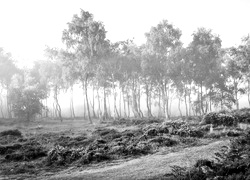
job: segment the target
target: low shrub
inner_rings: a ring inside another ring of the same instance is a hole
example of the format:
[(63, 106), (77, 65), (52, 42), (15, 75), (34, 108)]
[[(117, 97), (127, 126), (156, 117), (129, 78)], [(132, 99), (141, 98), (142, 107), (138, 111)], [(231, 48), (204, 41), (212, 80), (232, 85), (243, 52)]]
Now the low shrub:
[(22, 133), (17, 129), (13, 129), (15, 130), (8, 130), (0, 132), (0, 136), (9, 136), (7, 135), (22, 137)]
[(151, 124), (156, 123), (162, 123), (163, 121), (163, 119), (159, 118), (120, 118), (115, 120), (111, 123), (114, 125), (124, 125), (128, 126), (139, 125)]
[(203, 124), (213, 124), (215, 126), (223, 125), (226, 126), (233, 126), (237, 124), (238, 122), (238, 118), (234, 114), (227, 112), (211, 112), (204, 116), (203, 120), (202, 121)]
[(221, 132), (211, 132), (213, 133), (209, 133), (204, 136), (204, 138), (215, 139), (220, 139), (221, 137), (225, 137), (226, 134)]
[(59, 145), (56, 145), (49, 151), (47, 156), (46, 159), (46, 164), (49, 165), (54, 164), (59, 165), (63, 165), (67, 163), (69, 164), (74, 161), (78, 159), (82, 156), (83, 152), (83, 149), (78, 149), (66, 148)]
[(231, 141), (230, 147), (223, 146), (219, 153), (215, 153), (216, 161), (212, 160), (205, 160), (207, 159), (198, 160), (194, 166), (190, 169), (183, 167), (176, 166), (172, 167), (172, 175), (175, 177), (171, 179), (184, 180), (191, 180), (189, 179), (196, 180), (205, 179), (234, 180), (241, 180), (250, 179), (250, 131), (243, 136), (238, 138)]
[(233, 110), (232, 112), (237, 119), (239, 123), (250, 123), (250, 108), (244, 108), (237, 110)]
[(5, 160), (10, 161), (28, 161), (36, 159), (47, 156), (47, 150), (38, 143), (34, 142), (28, 142), (21, 145), (22, 144), (16, 144), (11, 147), (11, 150), (10, 148), (5, 152), (6, 156), (5, 155)]
[(170, 138), (165, 137), (161, 136), (157, 136), (159, 137), (156, 137), (152, 139), (151, 138), (148, 142), (149, 144), (152, 143), (157, 143), (162, 146), (172, 146), (177, 144), (177, 141)]
[(197, 138), (191, 137), (181, 137), (180, 140), (180, 142), (184, 144), (193, 146), (197, 145), (199, 141), (198, 140)]
[[(81, 164), (86, 164), (94, 162), (98, 162), (107, 160), (111, 159), (124, 158), (128, 157), (141, 155), (148, 154), (152, 152), (159, 147), (164, 146), (173, 146), (177, 144), (177, 141), (172, 139), (168, 137), (163, 137), (163, 132), (169, 132), (166, 128), (160, 129), (163, 127), (159, 125), (157, 126), (148, 126), (148, 128), (142, 129), (128, 130), (120, 132), (114, 129), (98, 129), (93, 132), (94, 138), (91, 142), (87, 139), (83, 140), (89, 142), (88, 144), (84, 144), (76, 148), (73, 146), (63, 146), (58, 143), (50, 150), (46, 159), (48, 165), (61, 165), (70, 164), (74, 162), (78, 163), (77, 159), (82, 159), (78, 161)], [(65, 138), (64, 139), (70, 140), (70, 138)], [(65, 142), (64, 145), (68, 145)]]
[(222, 125), (227, 126), (235, 126), (239, 123), (250, 123), (250, 108), (245, 108), (237, 110), (229, 111), (228, 111), (212, 112), (205, 115), (201, 123), (202, 124), (212, 124), (216, 126)]
[(4, 168), (1, 173), (4, 175), (8, 175), (23, 174), (33, 174), (33, 175), (37, 173), (36, 171), (36, 167), (34, 165), (25, 163), (23, 163), (19, 164), (20, 165), (13, 167), (15, 168)]
[(14, 145), (0, 146), (0, 155), (5, 155), (3, 154), (11, 153), (21, 148), (23, 146), (20, 144), (12, 144)]

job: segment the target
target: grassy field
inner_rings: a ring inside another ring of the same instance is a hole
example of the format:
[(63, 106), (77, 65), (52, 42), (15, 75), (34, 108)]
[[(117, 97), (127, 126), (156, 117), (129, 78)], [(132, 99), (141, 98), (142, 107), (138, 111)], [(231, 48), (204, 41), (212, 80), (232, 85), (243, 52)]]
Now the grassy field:
[[(157, 179), (168, 178), (164, 175), (171, 173), (171, 166), (176, 165), (191, 167), (197, 159), (204, 158), (213, 158), (213, 154), (223, 146), (229, 144), (230, 137), (217, 135), (223, 130), (219, 130), (216, 137), (215, 132), (210, 133), (208, 127), (202, 127), (193, 121), (192, 125), (181, 122), (173, 124), (164, 122), (161, 120), (127, 120), (125, 119), (113, 122), (101, 122), (95, 119), (92, 125), (84, 119), (58, 121), (50, 119), (41, 119), (27, 123), (23, 123), (16, 120), (0, 120), (0, 153), (1, 168), (0, 166), (0, 179)], [(7, 131), (17, 129), (21, 132), (22, 135), (2, 134)]]

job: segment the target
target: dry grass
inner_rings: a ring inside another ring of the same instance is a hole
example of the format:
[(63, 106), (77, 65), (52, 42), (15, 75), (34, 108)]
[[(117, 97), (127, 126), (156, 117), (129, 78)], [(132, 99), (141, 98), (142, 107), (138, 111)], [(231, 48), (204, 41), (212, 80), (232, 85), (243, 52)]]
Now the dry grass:
[[(204, 158), (212, 158), (214, 152), (220, 149), (220, 147), (229, 143), (229, 141), (216, 140), (215, 142), (197, 147), (192, 147), (183, 149), (183, 147), (173, 147), (173, 149), (167, 148), (161, 148), (159, 152), (154, 154), (149, 155), (134, 159), (126, 159), (99, 163), (81, 167), (73, 167), (66, 169), (57, 169), (53, 172), (44, 171), (39, 173), (39, 177), (36, 179), (52, 179), (56, 180), (61, 179), (150, 179), (161, 176), (171, 171), (171, 166), (175, 165), (186, 166), (190, 166), (194, 164), (197, 159)], [(59, 120), (43, 119), (41, 120), (33, 121), (29, 123), (23, 123), (16, 120), (6, 121), (0, 121), (0, 131), (11, 129), (19, 129), (25, 137), (34, 137), (39, 140), (39, 137), (45, 134), (50, 134), (57, 136), (68, 136), (72, 137), (84, 134), (90, 134), (98, 128), (103, 127), (123, 131), (127, 129), (137, 129), (137, 126), (116, 126), (109, 123), (101, 123), (97, 120), (94, 120), (92, 125), (86, 120), (81, 119), (73, 120), (65, 120), (61, 123)], [(13, 179), (21, 178), (17, 176), (13, 176)], [(22, 178), (28, 179), (23, 173)], [(28, 177), (31, 179), (35, 179), (36, 175), (32, 177)], [(53, 144), (47, 144), (48, 148)], [(1, 178), (1, 171), (0, 173), (0, 180)], [(12, 177), (8, 177), (9, 180)]]
[(91, 179), (101, 179), (105, 180), (114, 179), (112, 180), (119, 179), (150, 179), (158, 177), (171, 172), (171, 166), (176, 165), (181, 166), (185, 166), (189, 167), (194, 164), (198, 159), (205, 158), (213, 158), (213, 154), (217, 151), (223, 146), (229, 144), (229, 141), (222, 141), (220, 140), (207, 145), (196, 147), (186, 148), (177, 152), (169, 153), (165, 154), (164, 151), (151, 155), (144, 156), (140, 158), (134, 159), (117, 164), (103, 167), (90, 167), (83, 170), (79, 170), (79, 169), (67, 171), (58, 175), (51, 177), (50, 180), (67, 180), (71, 179), (78, 180), (82, 179), (86, 180)]
[(48, 119), (39, 119), (39, 120), (28, 122), (30, 123), (22, 122), (21, 122), (17, 120), (1, 120), (0, 123), (1, 124), (0, 128), (0, 132), (5, 130), (12, 129), (19, 129), (25, 136), (36, 135), (46, 133), (58, 133), (68, 135), (85, 133), (93, 131), (96, 127), (103, 127), (107, 126), (105, 124), (101, 124), (98, 120), (93, 120), (93, 124), (91, 124), (86, 120), (81, 119), (71, 120), (65, 120), (62, 122), (58, 121), (60, 120)]

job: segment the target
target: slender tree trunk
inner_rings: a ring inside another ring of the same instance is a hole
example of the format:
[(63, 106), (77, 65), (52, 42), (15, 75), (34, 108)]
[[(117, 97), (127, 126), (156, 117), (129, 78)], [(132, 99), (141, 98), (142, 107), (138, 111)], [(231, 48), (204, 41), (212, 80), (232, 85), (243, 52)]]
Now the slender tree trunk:
[(0, 101), (1, 105), (0, 103), (1, 108), (1, 112), (2, 118), (5, 118), (3, 110), (3, 106), (2, 93), (3, 89), (1, 89), (0, 96)]
[[(201, 98), (200, 97), (201, 97), (201, 94), (199, 90), (199, 86), (197, 87), (197, 100), (198, 102), (197, 102), (197, 108), (196, 109), (197, 109), (197, 115), (199, 113), (200, 117), (202, 113), (202, 107), (201, 107)], [(199, 108), (198, 110), (197, 108)], [(198, 104), (199, 103), (199, 104)], [(199, 105), (199, 106), (198, 106)]]
[(56, 108), (60, 121), (62, 122), (61, 107), (58, 100), (58, 88), (59, 87), (55, 86), (54, 91), (54, 99), (56, 104)]
[(182, 117), (182, 113), (180, 105), (181, 103), (181, 98), (179, 96), (178, 106), (179, 112), (181, 117)]
[(3, 111), (3, 106), (2, 97), (0, 97), (0, 106), (1, 114), (2, 118), (5, 118)]
[(73, 102), (74, 92), (73, 94), (74, 90), (73, 92), (73, 86), (71, 86), (71, 93), (70, 97), (71, 95), (70, 100), (70, 106), (71, 114), (71, 118), (74, 118), (75, 120), (75, 116), (74, 105), (74, 100)]
[(206, 98), (206, 105), (205, 114), (207, 114), (208, 108), (207, 93), (208, 95), (207, 90), (207, 88), (205, 88)]
[(139, 117), (140, 116), (138, 110), (137, 100), (136, 95), (136, 88), (135, 81), (133, 78), (132, 87), (132, 110), (135, 117)]
[(95, 111), (95, 92), (94, 94), (95, 90), (94, 86), (93, 85), (92, 94), (92, 106), (91, 104), (92, 108), (93, 116), (95, 119), (97, 117)]
[(125, 95), (123, 86), (122, 89), (120, 90), (122, 90), (123, 104), (124, 113), (123, 113), (125, 117), (128, 117), (126, 112), (126, 108), (125, 97), (124, 98)]
[(172, 106), (173, 96), (170, 98), (169, 107), (169, 117), (171, 117), (172, 110), (171, 112), (171, 110)]
[(86, 107), (86, 102), (85, 89), (84, 87), (85, 85), (84, 81), (82, 81), (83, 95), (83, 114), (84, 120), (88, 118), (87, 117), (86, 112), (87, 112)]
[(144, 117), (144, 116), (141, 110), (141, 101), (140, 103), (141, 99), (141, 95), (140, 84), (138, 86), (138, 112), (139, 110), (140, 117)]
[(201, 87), (200, 92), (200, 103), (202, 114), (204, 114), (203, 101), (203, 89), (202, 91), (203, 84), (201, 80), (200, 87)]
[(212, 112), (212, 99), (211, 92), (212, 94), (212, 89), (210, 89), (209, 96), (209, 112)]
[(88, 97), (88, 89), (87, 91), (88, 87), (88, 83), (87, 80), (88, 82), (88, 77), (86, 77), (85, 81), (86, 82), (82, 84), (86, 86), (84, 86), (85, 90), (85, 96), (87, 109), (88, 117), (88, 119), (91, 125), (93, 123), (92, 120), (90, 112), (89, 104)]
[(54, 105), (55, 111), (55, 117), (58, 118), (59, 116), (58, 110), (59, 112), (57, 105), (55, 101)]
[(57, 106), (58, 110), (59, 118), (61, 122), (63, 121), (61, 113), (61, 108), (58, 102)]
[(188, 92), (189, 106), (189, 116), (191, 116), (192, 103), (191, 100), (192, 86), (190, 82), (189, 92)]
[(161, 107), (161, 92), (159, 87), (158, 94), (158, 117), (161, 117), (162, 116)]
[(153, 118), (152, 109), (152, 84), (150, 84), (149, 91), (149, 102), (150, 112)]
[(84, 119), (87, 119), (86, 112), (86, 101), (85, 94), (83, 94), (84, 98), (83, 96), (83, 107), (84, 105), (83, 110), (84, 108), (83, 115)]
[(167, 82), (166, 79), (163, 83), (162, 81), (162, 93), (163, 107), (163, 111), (166, 119), (168, 120), (170, 119), (169, 104), (169, 87), (167, 86)]
[(129, 100), (129, 96), (128, 92), (126, 92), (127, 98), (127, 105), (128, 117), (130, 117), (130, 106), (129, 103), (130, 105)]
[(161, 89), (162, 93), (162, 97), (163, 111), (164, 115), (166, 118), (167, 120), (168, 118), (166, 111), (166, 107), (165, 94), (165, 87), (164, 83), (160, 86), (162, 86)]
[(56, 118), (56, 115), (55, 112), (56, 114), (55, 109), (54, 101), (52, 105), (52, 110), (51, 114), (52, 118)]
[(119, 115), (116, 105), (116, 93), (114, 81), (115, 81), (114, 76), (112, 73), (112, 87), (113, 91), (114, 103), (113, 112), (114, 110), (114, 120), (117, 116), (119, 119)]
[(70, 107), (70, 118), (73, 119), (73, 114), (72, 109), (71, 98), (69, 103)]
[(9, 86), (7, 86), (6, 91), (7, 89), (6, 93), (7, 91), (6, 96), (6, 103), (7, 107), (8, 117), (9, 118), (11, 119), (12, 117), (11, 110), (11, 106), (9, 102)]
[(150, 106), (150, 102), (149, 98), (150, 98), (149, 92), (149, 88), (147, 82), (145, 86), (146, 94), (146, 102), (148, 113), (148, 117), (152, 117), (151, 109)]
[(74, 100), (73, 95), (73, 87), (72, 90), (72, 96), (71, 100), (72, 114), (74, 119), (76, 117), (74, 107), (74, 102), (73, 98)]
[(104, 86), (104, 92), (103, 90), (104, 102), (103, 100), (104, 105), (103, 103), (104, 107), (103, 110), (104, 108), (103, 118), (105, 121), (108, 117), (107, 109), (106, 98), (106, 90)]
[(238, 94), (238, 84), (234, 78), (234, 89), (235, 93), (234, 91), (235, 95), (236, 107), (237, 111), (239, 109), (239, 105)]
[(122, 94), (121, 89), (120, 87), (119, 94), (119, 113), (120, 117), (122, 116), (121, 109), (122, 104), (121, 106), (122, 97)]
[(108, 106), (108, 112), (110, 118), (111, 116), (111, 109), (110, 96), (108, 94), (107, 98)]
[(185, 93), (184, 91), (184, 97), (185, 107), (186, 117), (188, 117), (188, 112), (187, 99), (187, 89), (186, 85), (184, 85), (184, 89)]
[(97, 93), (98, 107), (98, 118), (100, 119), (102, 117), (101, 106), (100, 98), (99, 91), (99, 86), (97, 89)]
[(170, 119), (170, 111), (169, 108), (170, 110), (169, 103), (169, 96), (170, 96), (169, 92), (169, 88), (165, 82), (165, 97), (166, 111), (166, 115), (167, 117), (165, 118)]
[(48, 98), (47, 96), (45, 102), (46, 100), (45, 104), (46, 102), (46, 112), (45, 116), (47, 119), (49, 115), (48, 114), (49, 110), (48, 105)]

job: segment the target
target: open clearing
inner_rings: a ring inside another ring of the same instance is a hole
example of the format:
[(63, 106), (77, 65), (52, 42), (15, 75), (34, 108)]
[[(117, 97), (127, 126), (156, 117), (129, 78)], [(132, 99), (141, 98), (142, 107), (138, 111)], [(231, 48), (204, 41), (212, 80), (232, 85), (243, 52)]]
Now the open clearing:
[[(170, 135), (168, 131), (168, 135), (157, 134), (147, 137), (145, 142), (149, 143), (158, 138), (171, 139), (179, 143), (170, 145), (163, 145), (158, 143), (148, 144), (157, 148), (152, 151), (142, 154), (132, 154), (138, 152), (133, 150), (131, 154), (121, 155), (117, 158), (108, 160), (95, 161), (82, 164), (73, 163), (62, 165), (55, 164), (45, 165), (47, 157), (42, 156), (39, 158), (9, 161), (5, 161), (7, 154), (0, 155), (3, 167), (0, 170), (0, 179), (48, 179), (52, 180), (65, 179), (149, 179), (159, 179), (166, 178), (165, 174), (171, 173), (171, 166), (177, 165), (184, 167), (191, 167), (199, 159), (212, 159), (215, 152), (219, 151), (221, 147), (229, 144), (229, 137), (215, 138), (191, 138), (192, 142), (180, 143), (180, 136)], [(120, 132), (122, 133), (121, 139), (128, 134), (138, 133), (133, 141), (129, 141), (128, 145), (138, 139), (137, 135), (144, 137), (146, 133), (152, 133), (152, 127), (158, 127), (160, 123), (155, 123), (132, 125), (116, 125), (110, 122), (102, 123), (96, 120), (93, 125), (85, 121), (79, 120), (66, 120), (62, 123), (52, 120), (35, 121), (28, 124), (20, 123), (16, 121), (1, 121), (0, 131), (11, 129), (19, 129), (23, 137), (12, 140), (11, 136), (1, 137), (2, 147), (9, 146), (24, 141), (24, 146), (26, 141), (39, 142), (44, 149), (48, 156), (50, 149), (55, 147), (56, 144), (61, 142), (67, 147), (71, 140), (76, 147), (80, 147), (82, 142), (86, 142), (81, 140), (78, 142), (73, 138), (86, 137), (92, 137), (96, 132), (103, 133), (107, 133), (105, 129), (108, 129), (108, 133), (114, 132), (108, 136), (111, 140), (104, 138), (107, 136), (99, 136), (109, 145), (115, 142), (114, 136), (121, 135)], [(109, 131), (110, 128), (117, 131)]]
[(68, 170), (58, 175), (55, 175), (48, 179), (53, 180), (57, 180), (61, 179), (63, 180), (70, 179), (74, 179), (78, 180), (83, 179), (102, 179), (106, 180), (115, 179), (119, 180), (124, 179), (152, 179), (157, 177), (162, 176), (171, 171), (171, 166), (177, 165), (180, 166), (185, 166), (189, 167), (195, 163), (197, 159), (209, 158), (213, 158), (214, 153), (218, 151), (221, 147), (229, 144), (229, 140), (219, 140), (206, 145), (202, 145), (202, 146), (186, 148), (177, 152), (170, 153), (166, 150), (162, 149), (160, 152), (135, 159), (115, 164), (116, 165), (108, 165), (108, 163), (106, 167), (93, 167), (84, 169)]

